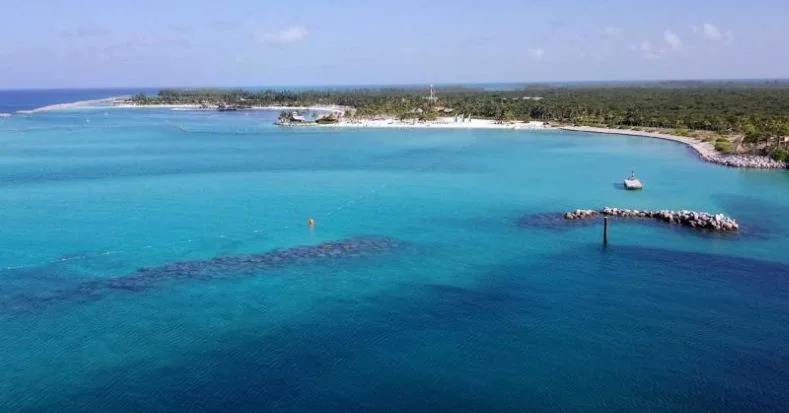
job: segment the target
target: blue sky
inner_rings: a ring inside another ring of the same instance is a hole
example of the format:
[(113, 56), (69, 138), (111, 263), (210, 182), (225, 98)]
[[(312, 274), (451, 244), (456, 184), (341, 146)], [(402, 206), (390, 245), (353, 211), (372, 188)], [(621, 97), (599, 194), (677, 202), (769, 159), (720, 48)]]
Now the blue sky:
[(401, 0), (397, 1), (325, 0), (277, 1), (255, 0), (0, 0), (0, 88), (318, 85), (611, 80), (714, 78), (789, 78), (789, 0), (718, 1), (682, 0), (556, 0), (552, 1), (512, 0)]

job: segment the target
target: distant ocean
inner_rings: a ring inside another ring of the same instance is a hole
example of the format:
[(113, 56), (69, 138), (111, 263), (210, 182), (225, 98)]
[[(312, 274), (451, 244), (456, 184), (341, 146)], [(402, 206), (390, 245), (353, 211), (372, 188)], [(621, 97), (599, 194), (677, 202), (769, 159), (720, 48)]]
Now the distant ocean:
[[(548, 131), (495, 130), (276, 128), (277, 111), (221, 112), (176, 111), (161, 108), (94, 110), (75, 109), (4, 118), (0, 127), (0, 412), (663, 412), (786, 412), (789, 396), (789, 172), (738, 170), (700, 162), (692, 151), (676, 143), (643, 138)], [(642, 209), (691, 209), (725, 213), (740, 221), (741, 234), (722, 236), (652, 222), (612, 221), (609, 246), (602, 249), (600, 222), (567, 222), (558, 217), (563, 210), (609, 206)], [(0, 92), (4, 113), (148, 90), (121, 90)], [(621, 181), (633, 168), (646, 185), (642, 192), (623, 191)]]

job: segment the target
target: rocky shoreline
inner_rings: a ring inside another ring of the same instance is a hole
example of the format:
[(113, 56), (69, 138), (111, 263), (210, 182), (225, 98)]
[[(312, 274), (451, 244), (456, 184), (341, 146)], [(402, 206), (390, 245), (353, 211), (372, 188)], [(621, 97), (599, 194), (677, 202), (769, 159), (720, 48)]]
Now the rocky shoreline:
[(725, 166), (740, 168), (771, 169), (785, 169), (789, 168), (789, 164), (782, 161), (777, 161), (771, 158), (764, 156), (752, 155), (734, 154), (726, 155), (717, 153), (713, 154), (708, 154), (698, 153), (703, 160)]
[(673, 141), (684, 144), (694, 150), (702, 160), (723, 166), (739, 168), (764, 169), (785, 169), (789, 168), (789, 163), (775, 160), (766, 156), (739, 154), (722, 154), (715, 149), (714, 145), (708, 142), (704, 142), (691, 138), (678, 136), (662, 133), (621, 129), (614, 129), (583, 126), (565, 126), (560, 128), (567, 131), (597, 133), (605, 134), (653, 138)]
[(733, 219), (722, 214), (713, 214), (705, 212), (700, 212), (684, 210), (678, 211), (665, 210), (655, 211), (645, 211), (615, 208), (606, 207), (601, 210), (582, 210), (580, 209), (563, 214), (564, 219), (571, 220), (580, 220), (592, 218), (599, 215), (626, 218), (642, 218), (657, 219), (667, 223), (676, 224), (696, 229), (703, 229), (720, 232), (735, 232), (739, 230), (739, 224)]

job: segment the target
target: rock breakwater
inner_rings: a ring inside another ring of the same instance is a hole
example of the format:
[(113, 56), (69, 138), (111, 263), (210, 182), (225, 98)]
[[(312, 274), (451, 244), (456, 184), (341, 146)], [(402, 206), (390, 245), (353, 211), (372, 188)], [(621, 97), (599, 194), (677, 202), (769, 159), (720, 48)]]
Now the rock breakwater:
[(713, 144), (688, 137), (677, 136), (664, 133), (630, 130), (602, 128), (582, 126), (566, 126), (561, 128), (562, 130), (580, 132), (598, 133), (612, 135), (631, 136), (653, 138), (678, 142), (686, 145), (696, 151), (700, 159), (708, 162), (730, 167), (743, 168), (766, 169), (784, 169), (789, 168), (789, 163), (775, 160), (766, 156), (739, 154), (724, 154), (716, 150)]
[(690, 228), (711, 230), (721, 232), (733, 232), (739, 230), (739, 224), (733, 219), (722, 214), (713, 214), (706, 212), (701, 212), (684, 210), (676, 211), (667, 210), (651, 211), (646, 211), (605, 207), (601, 210), (584, 210), (580, 209), (573, 211), (567, 212), (562, 216), (568, 220), (579, 220), (592, 218), (599, 215), (623, 218), (633, 218), (656, 219), (668, 223), (682, 225)]
[(788, 163), (781, 161), (777, 161), (771, 158), (764, 156), (752, 155), (734, 154), (726, 155), (717, 153), (709, 154), (700, 153), (700, 157), (706, 161), (729, 167), (744, 168), (769, 169), (785, 169), (789, 167)]

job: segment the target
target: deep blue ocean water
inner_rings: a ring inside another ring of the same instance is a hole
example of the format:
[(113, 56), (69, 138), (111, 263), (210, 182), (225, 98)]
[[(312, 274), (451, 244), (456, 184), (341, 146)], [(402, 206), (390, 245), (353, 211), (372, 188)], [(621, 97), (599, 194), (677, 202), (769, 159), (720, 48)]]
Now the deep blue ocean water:
[[(0, 118), (0, 294), (0, 411), (82, 412), (269, 411), (785, 411), (789, 403), (789, 268), (789, 172), (730, 169), (702, 163), (684, 146), (657, 140), (547, 131), (282, 129), (271, 126), (277, 112), (210, 113), (153, 109), (87, 109)], [(693, 209), (727, 213), (740, 221), (744, 230), (737, 236), (715, 236), (662, 225), (615, 221), (611, 227), (611, 246), (602, 249), (600, 223), (568, 224), (552, 215), (569, 209), (606, 207)], [(647, 186), (643, 192), (626, 192), (618, 184), (633, 168)], [(317, 221), (313, 231), (305, 223), (309, 216)]]

